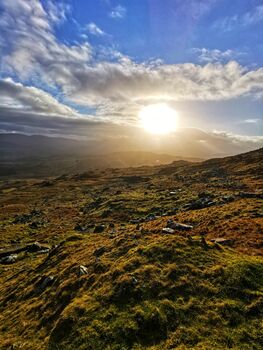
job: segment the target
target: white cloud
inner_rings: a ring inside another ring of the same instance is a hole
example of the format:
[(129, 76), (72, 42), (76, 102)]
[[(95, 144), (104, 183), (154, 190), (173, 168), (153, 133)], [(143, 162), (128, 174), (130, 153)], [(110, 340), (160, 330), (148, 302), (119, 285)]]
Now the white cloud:
[(242, 121), (242, 123), (249, 124), (255, 124), (259, 122), (261, 120), (257, 118), (252, 118), (250, 119), (246, 119)]
[(204, 63), (211, 62), (224, 62), (232, 60), (246, 54), (243, 52), (238, 52), (234, 50), (228, 49), (224, 51), (217, 49), (198, 48), (194, 48), (192, 51), (198, 55), (198, 57), (199, 61)]
[(96, 24), (92, 22), (88, 24), (87, 23), (86, 28), (90, 34), (92, 34), (96, 36), (101, 36), (105, 35), (105, 32), (96, 25)]
[(78, 115), (76, 111), (69, 107), (63, 104), (58, 102), (55, 98), (46, 92), (37, 88), (30, 86), (25, 86), (20, 83), (16, 83), (10, 78), (6, 79), (0, 80), (0, 108), (6, 108), (19, 109), (20, 111), (37, 113), (42, 114), (49, 115), (49, 114), (53, 115), (71, 117), (75, 117)]
[(0, 5), (3, 11), (0, 11), (0, 29), (2, 37), (5, 39), (0, 48), (1, 60), (1, 71), (11, 71), (16, 73), (23, 79), (33, 74), (38, 75), (43, 79), (47, 79), (50, 84), (50, 77), (54, 70), (54, 64), (62, 65), (81, 64), (86, 63), (91, 57), (91, 46), (86, 42), (82, 44), (67, 45), (60, 42), (56, 39), (53, 30), (53, 24), (65, 16), (63, 11), (58, 15), (54, 9), (55, 7), (54, 3), (48, 2), (49, 6), (46, 11), (38, 0), (11, 0), (2, 0)]
[(48, 0), (46, 3), (46, 7), (48, 15), (50, 19), (53, 23), (58, 24), (65, 21), (67, 18), (68, 14), (72, 13), (71, 12), (71, 8), (69, 4), (66, 4), (62, 2), (57, 1), (55, 2), (51, 0)]
[(258, 144), (258, 147), (262, 147), (263, 145), (263, 136), (256, 136), (240, 135), (229, 132), (223, 131), (214, 130), (212, 134), (220, 136), (224, 138), (228, 138), (230, 140), (240, 143), (247, 143), (251, 145), (256, 144)]
[(110, 17), (116, 19), (121, 19), (125, 17), (127, 11), (125, 7), (121, 5), (117, 5), (117, 6), (113, 8), (109, 14)]
[(214, 27), (221, 30), (226, 31), (230, 31), (234, 29), (237, 29), (241, 27), (245, 27), (257, 24), (263, 20), (263, 5), (260, 5), (253, 8), (249, 11), (241, 15), (236, 14), (232, 16), (228, 16), (215, 22)]

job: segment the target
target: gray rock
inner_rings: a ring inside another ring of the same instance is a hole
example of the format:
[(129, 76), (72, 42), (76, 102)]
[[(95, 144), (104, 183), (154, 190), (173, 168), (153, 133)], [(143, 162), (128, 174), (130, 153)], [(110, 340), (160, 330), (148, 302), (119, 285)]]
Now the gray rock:
[(174, 229), (167, 227), (165, 228), (163, 228), (162, 231), (164, 233), (172, 234), (176, 231)]
[(213, 238), (215, 239), (210, 239), (211, 242), (223, 245), (232, 245), (234, 243), (234, 239), (218, 238)]
[(49, 247), (41, 245), (39, 242), (34, 242), (34, 243), (29, 245), (26, 247), (26, 251), (31, 253), (38, 252), (49, 251)]
[(102, 233), (105, 229), (105, 225), (97, 225), (94, 229), (94, 231), (92, 232), (97, 233)]
[(167, 227), (178, 230), (189, 230), (193, 229), (193, 226), (191, 225), (184, 224), (176, 222), (175, 222), (172, 220), (168, 220), (167, 223)]
[(18, 257), (16, 254), (11, 254), (13, 255), (6, 256), (0, 259), (0, 263), (3, 264), (11, 264), (16, 262)]
[(145, 221), (152, 221), (156, 219), (156, 215), (154, 214), (150, 214), (146, 216)]
[(77, 275), (78, 273), (78, 276), (80, 276), (84, 275), (88, 273), (88, 270), (85, 266), (81, 265), (78, 267)]
[(41, 279), (40, 283), (39, 288), (42, 290), (46, 289), (48, 286), (52, 285), (55, 279), (53, 276), (45, 276)]

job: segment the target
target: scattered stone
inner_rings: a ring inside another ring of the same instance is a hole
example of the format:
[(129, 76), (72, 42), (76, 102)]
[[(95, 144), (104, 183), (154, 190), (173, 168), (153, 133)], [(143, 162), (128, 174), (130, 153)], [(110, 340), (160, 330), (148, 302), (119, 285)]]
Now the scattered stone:
[(95, 226), (95, 227), (93, 232), (96, 233), (102, 233), (105, 229), (105, 225), (99, 225)]
[(79, 277), (80, 276), (88, 274), (88, 270), (85, 266), (81, 265), (79, 266), (78, 267), (77, 273)]
[(233, 244), (235, 240), (234, 239), (218, 238), (213, 238), (215, 239), (210, 239), (211, 242), (223, 245), (231, 245)]
[(175, 232), (174, 229), (167, 227), (165, 228), (163, 228), (162, 231), (164, 233), (173, 234)]
[(152, 221), (156, 219), (156, 215), (154, 214), (148, 214), (145, 219), (145, 221)]
[(41, 245), (39, 242), (33, 242), (35, 243), (31, 244), (26, 247), (26, 251), (30, 253), (39, 252), (49, 252), (50, 248), (46, 246)]
[(183, 206), (183, 209), (188, 210), (197, 210), (209, 207), (216, 204), (217, 203), (209, 198), (205, 197), (202, 197), (192, 202), (188, 203)]
[(132, 280), (133, 284), (137, 284), (138, 282), (138, 281), (133, 275)]
[(16, 254), (14, 254), (12, 255), (6, 256), (1, 258), (0, 261), (1, 264), (12, 264), (16, 262), (18, 257)]
[(191, 225), (184, 224), (176, 222), (175, 222), (172, 220), (168, 220), (167, 223), (167, 227), (174, 229), (181, 230), (189, 230), (193, 229), (193, 226)]
[(177, 193), (177, 191), (170, 191), (169, 194), (172, 195), (176, 195)]
[(43, 276), (41, 280), (40, 279), (40, 283), (39, 286), (40, 290), (45, 290), (47, 287), (52, 285), (55, 279), (53, 276)]

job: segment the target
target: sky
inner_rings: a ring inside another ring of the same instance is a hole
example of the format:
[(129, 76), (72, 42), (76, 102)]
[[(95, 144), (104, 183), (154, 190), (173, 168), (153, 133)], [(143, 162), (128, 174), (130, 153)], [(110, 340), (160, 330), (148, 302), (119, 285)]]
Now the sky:
[(180, 135), (184, 134), (200, 146), (213, 149), (214, 154), (237, 152), (263, 146), (263, 0), (157, 0), (63, 0), (0, 0), (0, 133), (10, 133), (40, 134), (50, 136), (60, 136), (78, 139), (99, 139), (130, 140), (134, 144), (138, 138), (149, 138), (145, 130), (141, 130), (138, 115), (143, 107), (157, 103), (164, 103), (178, 112), (178, 131), (165, 137), (170, 139), (184, 140)]

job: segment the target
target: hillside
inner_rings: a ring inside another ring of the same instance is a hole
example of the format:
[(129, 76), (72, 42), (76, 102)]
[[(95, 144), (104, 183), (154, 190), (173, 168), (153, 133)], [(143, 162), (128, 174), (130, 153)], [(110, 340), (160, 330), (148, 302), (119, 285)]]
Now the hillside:
[(262, 349), (263, 303), (263, 210), (263, 173), (262, 169), (263, 149), (236, 156), (195, 163), (180, 161), (152, 167), (95, 170), (41, 179), (12, 179), (0, 181), (1, 204), (0, 221), (1, 232), (0, 245), (0, 349), (66, 350), (81, 349), (133, 350), (146, 349), (152, 350), (184, 349)]

